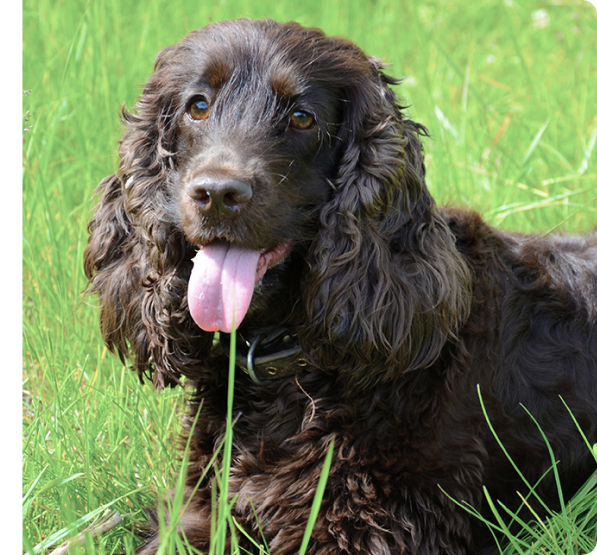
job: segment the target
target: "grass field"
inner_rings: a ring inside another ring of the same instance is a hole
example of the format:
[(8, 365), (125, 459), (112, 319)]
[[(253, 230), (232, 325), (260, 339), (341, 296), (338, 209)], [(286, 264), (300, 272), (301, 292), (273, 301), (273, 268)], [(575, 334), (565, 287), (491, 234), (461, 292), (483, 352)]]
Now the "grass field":
[[(141, 509), (176, 482), (180, 461), (173, 442), (181, 424), (175, 413), (185, 408), (181, 390), (169, 390), (157, 395), (148, 385), (141, 387), (132, 373), (102, 347), (94, 298), (83, 297), (82, 254), (95, 185), (117, 167), (116, 149), (121, 130), (118, 115), (122, 103), (132, 106), (159, 50), (208, 22), (243, 16), (293, 20), (353, 39), (367, 52), (392, 63), (390, 74), (406, 78), (398, 92), (410, 107), (409, 116), (427, 126), (432, 138), (425, 141), (430, 190), (439, 202), (475, 207), (493, 224), (506, 229), (543, 233), (554, 230), (580, 232), (597, 226), (597, 11), (586, 1), (466, 0), (302, 0), (223, 0), (219, 1), (153, 0), (24, 0), (23, 5), (23, 129), (23, 325), (23, 411), (24, 547), (31, 553), (49, 553), (51, 548), (86, 526), (109, 505), (124, 516), (124, 523), (76, 552), (116, 554), (138, 543), (128, 529), (144, 519)], [(565, 530), (555, 541), (563, 553), (584, 553), (597, 537), (595, 487), (583, 493), (576, 508), (582, 537), (569, 522), (569, 515), (544, 527), (550, 534)]]

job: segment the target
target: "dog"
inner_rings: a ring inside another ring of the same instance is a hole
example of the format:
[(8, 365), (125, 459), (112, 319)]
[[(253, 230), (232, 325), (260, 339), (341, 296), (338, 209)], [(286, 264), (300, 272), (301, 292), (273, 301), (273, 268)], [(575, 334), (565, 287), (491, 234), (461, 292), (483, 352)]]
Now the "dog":
[[(228, 488), (235, 519), (258, 543), (264, 538), (274, 555), (296, 554), (301, 543), (326, 453), (335, 444), (325, 492), (309, 544), (310, 555), (373, 554), (461, 555), (497, 552), (496, 541), (486, 525), (461, 507), (466, 504), (488, 519), (493, 518), (483, 490), (514, 511), (521, 505), (520, 492), (541, 515), (544, 509), (529, 492), (530, 485), (550, 508), (561, 507), (546, 439), (555, 458), (565, 502), (597, 468), (570, 410), (589, 442), (597, 442), (597, 236), (521, 235), (492, 228), (475, 212), (437, 206), (426, 186), (422, 141), (426, 127), (409, 119), (391, 87), (399, 82), (386, 74), (381, 60), (367, 56), (353, 42), (293, 23), (243, 19), (210, 24), (160, 52), (134, 112), (124, 111), (119, 170), (101, 182), (84, 258), (89, 292), (98, 294), (104, 342), (159, 389), (185, 381), (190, 389), (190, 462), (185, 492), (189, 505), (177, 524), (192, 546), (208, 552), (214, 470), (208, 465), (225, 436), (231, 332), (236, 334), (232, 459)], [(155, 521), (152, 534), (138, 553), (155, 555), (160, 541)], [(239, 534), (239, 543), (250, 553), (257, 549)], [(500, 444), (524, 476), (526, 483), (511, 465)]]

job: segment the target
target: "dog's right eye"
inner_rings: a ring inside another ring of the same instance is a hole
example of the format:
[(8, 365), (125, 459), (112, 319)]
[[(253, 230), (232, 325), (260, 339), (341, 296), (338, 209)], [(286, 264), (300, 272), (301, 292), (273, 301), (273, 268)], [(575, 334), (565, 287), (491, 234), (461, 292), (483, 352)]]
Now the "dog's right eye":
[(316, 121), (314, 115), (308, 112), (301, 110), (296, 110), (289, 117), (290, 121), (290, 125), (296, 129), (303, 130), (309, 129), (314, 126)]
[(190, 118), (194, 120), (204, 120), (208, 118), (209, 112), (209, 102), (203, 97), (196, 97), (189, 106), (187, 112)]

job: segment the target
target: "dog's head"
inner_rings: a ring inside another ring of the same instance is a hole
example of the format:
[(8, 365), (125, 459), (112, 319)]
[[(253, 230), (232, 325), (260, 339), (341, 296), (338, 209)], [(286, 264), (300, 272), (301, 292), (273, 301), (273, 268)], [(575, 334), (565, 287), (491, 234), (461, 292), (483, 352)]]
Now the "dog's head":
[(282, 322), (295, 327), (312, 364), (335, 368), (379, 363), (404, 370), (430, 363), (467, 310), (466, 290), (467, 272), (424, 184), (425, 173), (419, 136), (425, 128), (405, 118), (389, 85), (397, 83), (382, 72), (382, 64), (345, 39), (326, 37), (320, 30), (269, 21), (236, 20), (208, 25), (161, 52), (134, 113), (122, 111), (127, 130), (121, 142), (119, 172), (101, 183), (102, 199), (90, 226), (91, 238), (85, 255), (87, 273), (102, 305), (102, 330), (108, 345), (126, 355), (131, 347), (139, 372), (156, 370), (157, 384), (193, 370), (207, 357), (213, 330), (228, 331), (238, 326)]

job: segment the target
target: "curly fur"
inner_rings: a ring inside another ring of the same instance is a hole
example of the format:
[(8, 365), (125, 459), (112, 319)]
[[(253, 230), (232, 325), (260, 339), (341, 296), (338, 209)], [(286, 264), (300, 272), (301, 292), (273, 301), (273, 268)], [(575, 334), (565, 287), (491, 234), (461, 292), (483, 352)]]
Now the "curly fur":
[[(291, 255), (264, 275), (240, 330), (282, 324), (297, 336), (308, 366), (300, 374), (257, 386), (240, 370), (236, 375), (234, 449), (229, 489), (236, 519), (259, 541), (260, 534), (251, 503), (273, 554), (284, 555), (298, 551), (325, 454), (333, 438), (336, 447), (326, 493), (310, 543), (309, 554), (474, 554), (495, 552), (496, 546), (487, 529), (448, 498), (464, 501), (488, 517), (482, 486), (507, 506), (519, 507), (518, 493), (528, 491), (491, 434), (478, 399), (478, 385), (491, 421), (511, 456), (532, 485), (550, 468), (549, 451), (526, 409), (539, 423), (556, 457), (566, 500), (595, 469), (595, 463), (559, 396), (563, 398), (591, 443), (597, 439), (597, 236), (520, 236), (490, 228), (475, 213), (437, 207), (426, 187), (421, 139), (426, 128), (408, 119), (389, 85), (399, 83), (385, 74), (380, 60), (369, 58), (353, 43), (290, 23), (240, 20), (208, 25), (161, 52), (133, 114), (124, 110), (119, 172), (102, 181), (85, 257), (85, 270), (101, 308), (101, 330), (107, 346), (160, 388), (187, 378), (193, 389), (189, 422), (202, 407), (192, 438), (187, 496), (193, 490), (224, 434), (228, 359), (211, 333), (202, 331), (190, 317), (186, 295), (193, 257), (198, 247), (220, 239), (255, 249), (266, 249), (286, 240), (294, 241)], [(236, 219), (202, 217), (184, 191), (194, 174), (220, 171), (251, 184), (252, 197)], [(206, 552), (209, 546), (212, 473), (208, 473), (179, 522), (191, 544)], [(192, 128), (185, 111), (197, 87), (214, 95), (209, 118), (201, 133)], [(305, 132), (288, 127), (288, 113), (298, 106), (313, 111), (317, 125)], [(560, 506), (554, 479), (549, 472), (536, 489), (550, 506)], [(138, 552), (154, 555), (159, 545), (156, 524), (154, 535)]]

